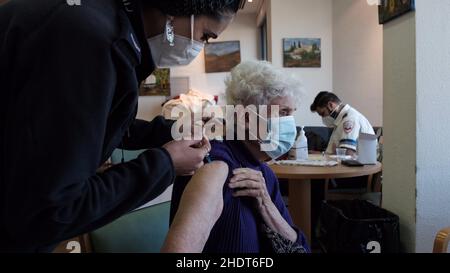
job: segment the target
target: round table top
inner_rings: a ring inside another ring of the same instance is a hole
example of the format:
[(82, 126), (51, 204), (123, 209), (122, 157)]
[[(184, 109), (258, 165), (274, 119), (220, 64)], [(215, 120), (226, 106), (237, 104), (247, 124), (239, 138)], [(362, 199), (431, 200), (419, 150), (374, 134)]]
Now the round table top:
[(380, 172), (382, 169), (382, 164), (378, 162), (377, 164), (373, 165), (366, 165), (362, 167), (350, 167), (339, 164), (337, 166), (329, 167), (296, 166), (278, 165), (273, 164), (269, 166), (274, 172), (278, 178), (287, 179), (297, 179), (301, 180), (312, 179), (322, 179), (341, 178), (345, 178), (356, 177), (374, 174)]

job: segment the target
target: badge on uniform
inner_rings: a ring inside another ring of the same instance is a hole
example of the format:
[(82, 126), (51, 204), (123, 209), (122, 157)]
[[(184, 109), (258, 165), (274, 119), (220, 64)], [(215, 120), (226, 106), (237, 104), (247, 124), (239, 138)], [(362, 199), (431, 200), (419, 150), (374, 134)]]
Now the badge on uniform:
[(354, 127), (354, 122), (352, 121), (346, 121), (345, 123), (344, 121), (343, 128), (346, 134), (347, 132), (347, 134), (351, 133)]

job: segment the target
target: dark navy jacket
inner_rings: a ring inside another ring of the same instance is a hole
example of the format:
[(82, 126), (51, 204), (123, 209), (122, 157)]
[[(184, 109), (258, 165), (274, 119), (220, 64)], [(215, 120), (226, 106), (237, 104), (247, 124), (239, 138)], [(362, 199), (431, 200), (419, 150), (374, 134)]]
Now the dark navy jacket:
[[(170, 123), (160, 117), (150, 123), (136, 120), (139, 82), (151, 73), (154, 67), (139, 16), (126, 13), (118, 0), (82, 0), (80, 6), (70, 6), (66, 0), (13, 0), (0, 7), (0, 251), (20, 251), (30, 252), (51, 250), (51, 246), (61, 241), (98, 228), (158, 196), (173, 182), (175, 175), (172, 162), (167, 151), (159, 147), (170, 140)], [(102, 174), (97, 174), (96, 170), (119, 145), (127, 149), (150, 149), (134, 161), (116, 166)]]

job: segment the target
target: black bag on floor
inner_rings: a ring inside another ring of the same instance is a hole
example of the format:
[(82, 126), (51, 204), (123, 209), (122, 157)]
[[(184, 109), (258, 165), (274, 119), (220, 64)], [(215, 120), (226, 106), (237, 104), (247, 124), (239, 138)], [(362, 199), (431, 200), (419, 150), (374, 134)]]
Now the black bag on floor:
[(398, 253), (400, 249), (399, 217), (393, 213), (362, 200), (355, 200), (351, 201), (346, 200), (338, 201), (323, 201), (317, 237), (323, 251), (330, 253)]

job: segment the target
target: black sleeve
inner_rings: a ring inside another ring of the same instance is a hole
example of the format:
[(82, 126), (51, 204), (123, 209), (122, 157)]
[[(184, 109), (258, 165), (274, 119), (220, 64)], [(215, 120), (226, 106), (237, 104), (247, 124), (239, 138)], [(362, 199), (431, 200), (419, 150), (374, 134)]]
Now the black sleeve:
[[(2, 157), (8, 158), (3, 164), (1, 209), (3, 229), (7, 232), (6, 236), (17, 245), (33, 247), (53, 244), (96, 229), (151, 200), (160, 194), (171, 184), (175, 177), (172, 161), (166, 150), (160, 148), (150, 149), (135, 160), (114, 167), (102, 174), (96, 174), (96, 169), (101, 163), (109, 115), (117, 80), (116, 60), (112, 56), (111, 46), (114, 35), (109, 24), (104, 23), (106, 19), (97, 13), (89, 13), (90, 7), (83, 5), (76, 8), (61, 4), (58, 8), (62, 11), (47, 17), (46, 21), (41, 22), (34, 33), (28, 33), (26, 39), (17, 39), (17, 49), (11, 82), (15, 88), (10, 90), (14, 95), (9, 108), (8, 119), (3, 131), (6, 145)], [(151, 132), (157, 135), (156, 122)], [(156, 147), (161, 143), (154, 142)]]
[(154, 120), (150, 122), (142, 120), (136, 119), (131, 126), (128, 131), (124, 138), (122, 148), (129, 150), (135, 150), (155, 148), (160, 147), (165, 144), (173, 140), (171, 133), (171, 129), (174, 121), (170, 120), (166, 120), (163, 116), (157, 116)]

